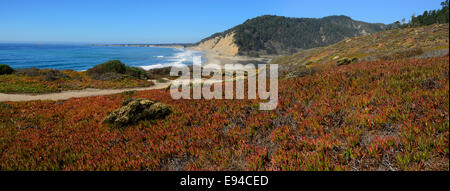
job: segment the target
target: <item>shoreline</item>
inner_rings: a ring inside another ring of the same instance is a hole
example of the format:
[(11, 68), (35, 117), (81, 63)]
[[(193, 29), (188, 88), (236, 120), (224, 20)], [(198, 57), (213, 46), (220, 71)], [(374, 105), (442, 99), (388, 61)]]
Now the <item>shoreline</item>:
[(164, 83), (158, 83), (155, 79), (155, 85), (148, 87), (133, 88), (115, 89), (97, 89), (89, 88), (81, 90), (73, 90), (54, 93), (42, 94), (33, 95), (31, 94), (12, 94), (0, 93), (0, 102), (12, 102), (29, 101), (33, 101), (42, 100), (40, 101), (48, 100), (52, 101), (65, 100), (72, 98), (80, 98), (85, 97), (100, 96), (116, 94), (125, 92), (130, 91), (144, 91), (149, 90), (164, 89), (170, 86), (171, 82), (170, 80)]
[[(0, 93), (0, 102), (14, 102), (27, 101), (48, 100), (55, 101), (62, 100), (66, 100), (72, 98), (77, 98), (109, 95), (116, 94), (128, 91), (144, 91), (149, 90), (164, 89), (170, 86), (172, 82), (171, 79), (164, 83), (158, 83), (157, 80), (154, 80), (155, 85), (148, 87), (127, 88), (121, 89), (97, 89), (89, 88), (81, 90), (73, 90), (54, 93), (40, 94), (35, 95), (31, 94), (21, 94), (15, 93), (11, 94), (7, 93)], [(269, 63), (271, 59), (267, 58), (254, 58), (242, 56), (227, 56), (221, 55), (213, 51), (196, 49), (192, 47), (187, 48), (183, 48), (181, 49), (189, 50), (198, 51), (202, 52), (202, 55), (207, 61), (201, 65), (216, 64), (222, 66), (226, 64), (237, 64), (239, 63), (244, 65), (247, 64), (265, 64)], [(173, 47), (165, 46), (165, 48), (176, 48), (178, 47)], [(158, 47), (164, 48), (162, 45)], [(212, 83), (218, 83), (217, 81)]]

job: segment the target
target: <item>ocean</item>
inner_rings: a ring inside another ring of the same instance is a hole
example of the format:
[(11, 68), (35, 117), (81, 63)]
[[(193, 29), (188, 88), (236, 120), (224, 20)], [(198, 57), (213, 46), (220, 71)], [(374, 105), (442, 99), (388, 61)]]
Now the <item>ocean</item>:
[(78, 71), (86, 70), (94, 66), (110, 60), (120, 60), (125, 64), (131, 66), (141, 67), (147, 70), (150, 69), (182, 64), (187, 65), (192, 65), (192, 56), (201, 56), (203, 52), (190, 50), (174, 48), (152, 47), (122, 47), (81, 45), (59, 44), (0, 44), (0, 64), (7, 64), (14, 68), (23, 68), (58, 69), (62, 70), (67, 69)]

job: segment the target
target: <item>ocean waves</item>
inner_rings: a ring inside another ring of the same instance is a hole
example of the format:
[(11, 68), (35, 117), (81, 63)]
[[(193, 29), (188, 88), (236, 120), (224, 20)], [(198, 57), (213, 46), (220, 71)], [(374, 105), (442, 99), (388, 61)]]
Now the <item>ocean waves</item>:
[(130, 47), (74, 45), (61, 45), (39, 44), (0, 44), (0, 64), (7, 64), (14, 68), (38, 68), (43, 69), (47, 68), (56, 69), (69, 69), (79, 71), (83, 71), (109, 60), (120, 60), (127, 65), (138, 67), (148, 70), (150, 69), (175, 66), (180, 65), (192, 65), (193, 56), (201, 56), (202, 52), (192, 50), (171, 48), (151, 47)]
[(171, 56), (167, 57), (161, 56), (156, 56), (161, 59), (161, 63), (159, 63), (140, 67), (144, 69), (147, 70), (158, 68), (170, 67), (174, 66), (187, 65), (192, 65), (193, 63), (193, 57), (196, 56), (201, 56), (203, 52), (198, 51), (176, 48), (175, 51), (178, 51)]

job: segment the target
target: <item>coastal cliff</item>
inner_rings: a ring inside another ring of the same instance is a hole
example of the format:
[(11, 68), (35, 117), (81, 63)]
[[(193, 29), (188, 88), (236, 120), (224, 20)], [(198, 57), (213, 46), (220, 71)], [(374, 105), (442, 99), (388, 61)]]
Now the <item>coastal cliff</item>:
[(215, 53), (219, 55), (230, 56), (235, 56), (238, 54), (239, 48), (238, 46), (234, 41), (235, 34), (236, 33), (232, 32), (223, 36), (219, 36), (201, 42), (197, 45), (192, 47), (192, 49), (202, 51), (210, 51)]

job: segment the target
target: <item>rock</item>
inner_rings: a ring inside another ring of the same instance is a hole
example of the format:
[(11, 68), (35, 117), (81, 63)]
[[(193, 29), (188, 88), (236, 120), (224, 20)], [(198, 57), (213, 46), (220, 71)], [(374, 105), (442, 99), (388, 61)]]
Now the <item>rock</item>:
[(140, 121), (145, 120), (150, 120), (163, 118), (170, 114), (172, 110), (170, 106), (162, 103), (151, 101), (147, 99), (139, 99), (131, 98), (133, 99), (128, 99), (124, 101), (121, 107), (114, 111), (106, 117), (103, 121), (103, 123), (107, 123), (122, 126), (136, 124)]
[(336, 66), (347, 65), (358, 61), (358, 58), (354, 57), (356, 58), (348, 59), (350, 58), (345, 58), (341, 59), (336, 62)]

